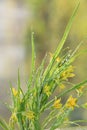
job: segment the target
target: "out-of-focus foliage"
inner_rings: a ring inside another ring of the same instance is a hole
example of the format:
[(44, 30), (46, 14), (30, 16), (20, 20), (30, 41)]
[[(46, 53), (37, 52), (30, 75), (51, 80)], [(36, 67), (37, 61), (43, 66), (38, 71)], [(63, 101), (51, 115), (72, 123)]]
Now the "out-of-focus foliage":
[[(75, 5), (78, 1), (62, 0), (40, 0), (42, 1), (36, 0), (31, 0), (29, 1), (28, 2), (29, 6), (31, 7), (33, 16), (31, 20), (33, 28), (33, 30), (37, 33), (37, 37), (38, 36), (36, 40), (40, 39), (43, 40), (51, 41), (52, 45), (54, 42), (54, 40), (51, 40), (56, 38), (56, 40), (60, 39), (60, 38), (68, 20), (69, 16), (70, 16), (73, 9)], [(75, 21), (74, 25), (72, 29), (72, 34), (78, 37), (78, 39), (81, 38), (83, 38), (84, 34), (85, 36), (87, 32), (85, 28), (87, 27), (86, 20), (87, 22), (86, 10), (87, 6), (87, 2), (86, 0), (82, 0), (80, 3), (80, 6), (78, 14)], [(47, 39), (44, 39), (44, 37), (47, 37)], [(39, 37), (41, 38), (38, 38)], [(49, 42), (48, 43), (49, 45)]]

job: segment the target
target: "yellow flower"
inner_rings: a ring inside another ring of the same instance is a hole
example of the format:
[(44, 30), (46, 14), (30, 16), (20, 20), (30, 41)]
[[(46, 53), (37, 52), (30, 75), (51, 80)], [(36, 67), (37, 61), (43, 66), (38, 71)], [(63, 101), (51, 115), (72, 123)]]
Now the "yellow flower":
[(28, 111), (30, 112), (26, 112), (25, 116), (30, 120), (34, 119), (35, 117), (35, 115), (33, 111)]
[(71, 78), (75, 76), (74, 72), (73, 74), (74, 68), (72, 65), (70, 66), (61, 74), (61, 78), (65, 80), (68, 80), (66, 79)]
[(77, 104), (77, 98), (73, 98), (72, 95), (71, 95), (67, 101), (66, 106), (68, 108), (72, 108), (73, 110), (75, 106), (77, 106), (76, 102)]
[(73, 75), (74, 67), (71, 65), (70, 65), (67, 70), (68, 77), (74, 77), (75, 75), (74, 73)]
[(62, 104), (60, 103), (61, 99), (58, 99), (54, 101), (53, 107), (59, 109), (62, 107)]
[(15, 112), (13, 113), (12, 114), (10, 118), (10, 123), (13, 127), (14, 125), (18, 120)]
[(14, 127), (18, 120), (15, 112), (13, 113), (12, 114), (10, 118), (9, 123), (9, 125), (12, 126), (10, 127), (14, 129)]
[(51, 95), (50, 86), (48, 86), (46, 85), (43, 90), (44, 93), (49, 97)]
[(18, 91), (14, 88), (12, 88), (12, 92), (15, 97), (18, 95)]
[(60, 62), (61, 59), (58, 57), (56, 59), (57, 62)]
[(65, 87), (65, 85), (63, 84), (61, 84), (59, 85), (60, 89), (64, 89)]

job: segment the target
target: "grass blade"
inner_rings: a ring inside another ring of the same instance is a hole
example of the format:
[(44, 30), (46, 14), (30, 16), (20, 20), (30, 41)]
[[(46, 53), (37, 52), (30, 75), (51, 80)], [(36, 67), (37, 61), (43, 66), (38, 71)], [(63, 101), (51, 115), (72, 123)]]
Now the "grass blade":
[(32, 32), (31, 37), (32, 49), (32, 70), (28, 83), (29, 84), (27, 85), (29, 90), (30, 86), (32, 86), (32, 82), (35, 70), (35, 60), (36, 56), (35, 52), (34, 39), (34, 32)]
[(2, 129), (3, 127), (3, 130), (10, 130), (6, 122), (4, 121), (6, 120), (2, 120), (0, 117), (0, 125)]
[(57, 47), (56, 51), (54, 55), (56, 58), (58, 56), (66, 40), (69, 33), (74, 19), (77, 13), (78, 8), (80, 3), (78, 3), (78, 4), (75, 9), (74, 8), (73, 14), (72, 14), (67, 26), (66, 27), (65, 31), (61, 40), (58, 47)]
[(17, 83), (18, 87), (18, 93), (20, 93), (20, 87), (21, 89), (20, 82), (20, 73), (18, 68), (18, 79)]
[(34, 39), (34, 33), (33, 31), (31, 36), (32, 48), (32, 74), (35, 70), (35, 56), (36, 58), (35, 52)]

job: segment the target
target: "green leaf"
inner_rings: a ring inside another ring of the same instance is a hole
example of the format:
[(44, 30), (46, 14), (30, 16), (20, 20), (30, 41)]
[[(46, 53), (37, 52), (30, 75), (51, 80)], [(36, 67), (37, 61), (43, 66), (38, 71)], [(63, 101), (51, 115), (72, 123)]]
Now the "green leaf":
[(17, 80), (18, 88), (18, 93), (20, 93), (20, 87), (21, 89), (20, 82), (20, 73), (18, 68), (18, 82)]
[(80, 2), (79, 2), (75, 9), (74, 8), (73, 14), (72, 14), (70, 19), (66, 27), (65, 31), (61, 40), (58, 46), (54, 55), (55, 58), (58, 56), (66, 40), (69, 33), (74, 19), (77, 13), (77, 12)]
[(34, 39), (34, 33), (33, 31), (31, 36), (32, 48), (32, 74), (35, 70), (35, 56), (36, 58), (35, 52)]
[(34, 76), (35, 68), (35, 60), (36, 56), (35, 52), (34, 39), (34, 32), (32, 32), (31, 37), (32, 49), (32, 72), (29, 79), (28, 84), (29, 85), (27, 85), (29, 90), (30, 86), (32, 86), (32, 81)]
[(5, 121), (6, 120), (4, 120), (0, 118), (0, 124), (1, 128), (3, 128), (5, 130), (10, 130), (9, 127)]
[(87, 109), (87, 101), (86, 103), (81, 105), (84, 109)]
[(59, 115), (58, 116), (56, 120), (53, 121), (55, 122), (53, 122), (51, 127), (50, 130), (56, 130), (54, 129), (58, 128), (63, 125), (64, 121), (64, 119), (68, 117), (71, 112), (71, 109), (68, 110), (63, 113), (62, 113)]

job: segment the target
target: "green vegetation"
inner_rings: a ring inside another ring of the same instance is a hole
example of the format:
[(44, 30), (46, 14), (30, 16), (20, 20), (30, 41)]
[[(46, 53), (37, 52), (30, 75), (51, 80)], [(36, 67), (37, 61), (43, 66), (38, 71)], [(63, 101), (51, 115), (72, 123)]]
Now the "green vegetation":
[[(62, 57), (61, 53), (65, 42), (68, 35), (75, 16), (77, 12), (79, 5), (78, 3), (72, 15), (66, 28), (63, 36), (56, 50), (53, 54), (51, 52), (50, 55), (49, 62), (47, 66), (46, 67), (47, 55), (45, 57), (42, 61), (41, 65), (37, 68), (36, 67), (35, 63), (36, 59), (34, 43), (34, 33), (32, 33), (31, 42), (32, 40), (32, 70), (31, 75), (27, 84), (27, 89), (24, 93), (21, 87), (21, 84), (19, 70), (18, 73), (18, 80), (17, 89), (15, 89), (11, 84), (10, 86), (11, 92), (12, 104), (8, 106), (11, 112), (11, 116), (9, 120), (9, 124), (4, 121), (6, 120), (0, 119), (0, 126), (5, 130), (13, 130), (17, 129), (22, 130), (43, 130), (47, 129), (54, 130), (57, 128), (63, 127), (71, 123), (73, 124), (77, 124), (78, 126), (78, 122), (81, 122), (81, 120), (77, 121), (70, 121), (68, 117), (69, 117), (70, 113), (79, 107), (87, 108), (87, 103), (82, 104), (78, 104), (78, 100), (80, 100), (80, 97), (84, 95), (84, 92), (86, 92), (86, 86), (87, 80), (85, 80), (79, 83), (74, 85), (74, 84), (70, 82), (70, 79), (75, 76), (74, 71), (74, 67), (72, 64), (73, 62), (80, 53), (76, 53), (81, 43), (79, 45), (74, 51), (74, 52), (68, 49), (67, 50), (66, 55), (65, 53)], [(67, 95), (67, 99), (63, 102), (63, 98)], [(44, 114), (46, 115), (42, 118), (41, 118)], [(55, 91), (56, 91), (56, 95), (54, 96)], [(67, 85), (68, 83), (69, 87)]]

